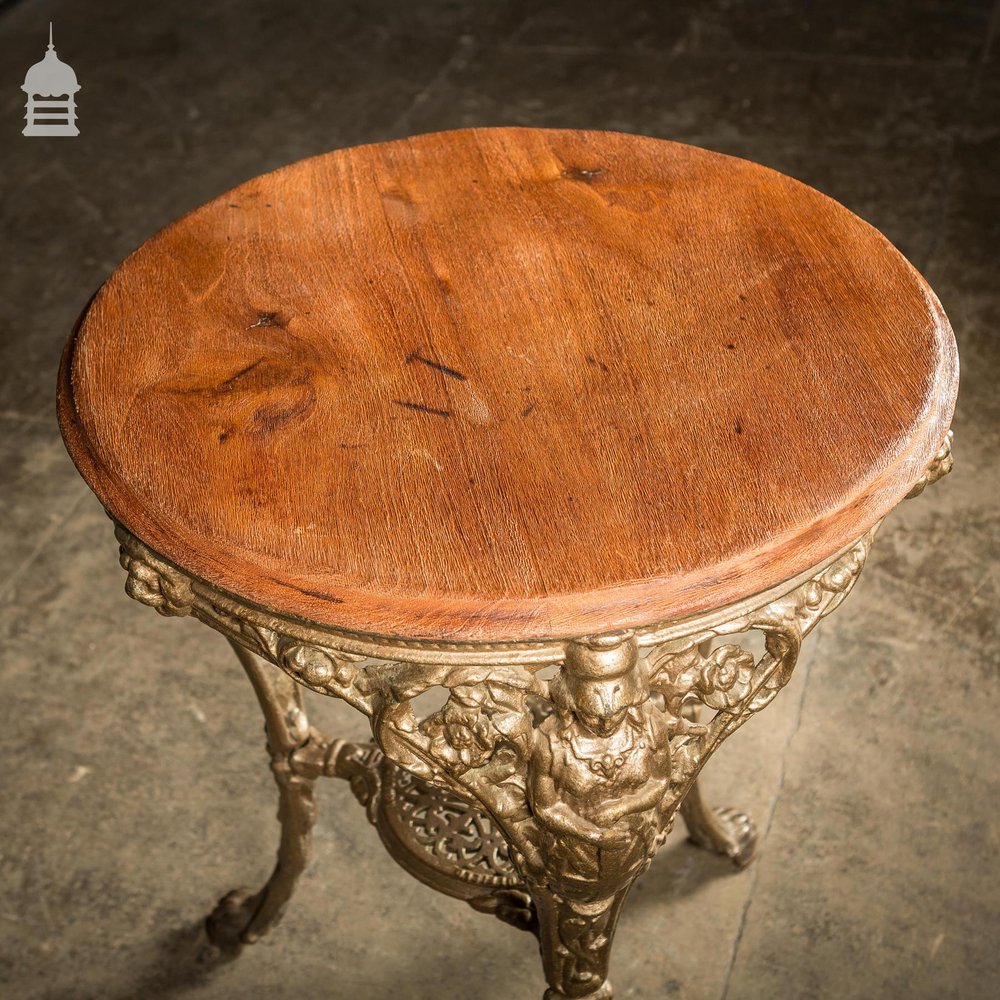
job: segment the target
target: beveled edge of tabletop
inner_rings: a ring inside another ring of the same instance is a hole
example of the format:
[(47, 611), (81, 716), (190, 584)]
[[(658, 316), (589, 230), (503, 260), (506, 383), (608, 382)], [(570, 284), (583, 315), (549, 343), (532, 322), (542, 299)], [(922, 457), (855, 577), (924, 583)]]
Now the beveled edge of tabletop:
[[(75, 346), (88, 314), (104, 285), (92, 296), (75, 323), (64, 348), (58, 374), (57, 413), (63, 439), (77, 469), (109, 513), (136, 538), (192, 576), (259, 607), (300, 621), (366, 634), (426, 641), (492, 643), (558, 640), (690, 618), (765, 593), (823, 563), (876, 525), (901, 501), (931, 463), (950, 427), (958, 391), (959, 364), (955, 337), (939, 300), (920, 274), (879, 231), (869, 226), (907, 265), (924, 293), (936, 336), (938, 363), (921, 422), (893, 463), (878, 471), (847, 503), (803, 529), (770, 539), (768, 545), (683, 575), (625, 581), (617, 585), (587, 592), (489, 600), (474, 596), (385, 594), (339, 586), (326, 596), (315, 593), (313, 580), (275, 579), (254, 558), (209, 553), (181, 526), (159, 524), (120, 478), (102, 465), (77, 414), (73, 386)], [(300, 160), (271, 172), (276, 173), (306, 161)], [(267, 587), (248, 585), (265, 577)], [(181, 222), (190, 212), (170, 223), (163, 231)]]
[[(280, 602), (245, 584), (261, 573), (253, 561), (222, 563), (214, 559), (199, 571), (192, 568), (184, 536), (151, 520), (125, 485), (100, 468), (78, 418), (73, 400), (72, 362), (79, 320), (65, 347), (60, 365), (57, 410), (61, 432), (73, 462), (113, 519), (143, 543), (187, 574), (265, 611), (310, 625), (413, 641), (488, 644), (554, 641), (624, 629), (652, 627), (666, 622), (681, 621), (749, 600), (783, 586), (826, 563), (881, 521), (901, 501), (930, 464), (948, 433), (957, 391), (958, 360), (949, 326), (944, 343), (951, 362), (942, 378), (942, 406), (927, 433), (912, 441), (904, 462), (911, 475), (890, 480), (885, 469), (850, 504), (795, 536), (794, 555), (778, 558), (777, 552), (789, 545), (789, 539), (777, 538), (747, 561), (738, 558), (684, 578), (641, 580), (583, 594), (484, 603), (478, 598), (423, 596), (374, 599), (370, 593), (344, 591), (344, 598), (327, 600), (304, 593), (292, 583), (271, 582), (274, 592), (285, 598)], [(740, 583), (750, 577), (759, 585), (748, 588)], [(841, 530), (833, 534), (831, 521)]]

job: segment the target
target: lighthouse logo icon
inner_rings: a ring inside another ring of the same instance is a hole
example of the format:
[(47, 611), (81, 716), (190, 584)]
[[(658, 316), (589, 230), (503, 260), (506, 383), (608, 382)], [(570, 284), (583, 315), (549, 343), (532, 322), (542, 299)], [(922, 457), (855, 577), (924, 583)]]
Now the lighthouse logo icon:
[(81, 88), (73, 69), (58, 58), (52, 39), (52, 26), (50, 21), (48, 47), (43, 59), (30, 67), (26, 75), (22, 89), (27, 95), (26, 110), (26, 124), (22, 134), (28, 136), (77, 136), (75, 95)]

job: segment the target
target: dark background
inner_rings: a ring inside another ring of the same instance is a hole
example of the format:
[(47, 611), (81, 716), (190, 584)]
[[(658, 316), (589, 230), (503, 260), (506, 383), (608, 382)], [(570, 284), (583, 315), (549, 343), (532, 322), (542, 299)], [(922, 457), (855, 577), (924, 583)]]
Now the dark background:
[[(753, 809), (767, 837), (760, 862), (741, 875), (673, 838), (625, 908), (612, 970), (622, 998), (986, 998), (1000, 993), (997, 781), (999, 348), (1000, 148), (1000, 5), (990, 0), (840, 0), (836, 2), (522, 2), (145, 3), (22, 1), (0, 7), (0, 735), (0, 992), (3, 997), (330, 997), (336, 1000), (489, 1000), (542, 994), (540, 967), (533, 941), (421, 886), (390, 864), (344, 787), (323, 789), (316, 861), (280, 929), (233, 964), (199, 963), (198, 917), (231, 885), (265, 876), (277, 834), (254, 699), (220, 640), (191, 622), (165, 622), (123, 598), (110, 526), (64, 454), (52, 410), (60, 345), (87, 299), (120, 259), (170, 219), (257, 173), (335, 147), (460, 126), (507, 124), (618, 129), (674, 139), (761, 161), (823, 190), (881, 229), (932, 283), (957, 330), (962, 366), (953, 476), (889, 518), (855, 597), (819, 631), (784, 696), (719, 754), (706, 779), (717, 798)], [(44, 54), (50, 18), (59, 55), (78, 72), (79, 138), (23, 138), (23, 72)], [(330, 724), (360, 737), (364, 723), (334, 703), (316, 710)]]

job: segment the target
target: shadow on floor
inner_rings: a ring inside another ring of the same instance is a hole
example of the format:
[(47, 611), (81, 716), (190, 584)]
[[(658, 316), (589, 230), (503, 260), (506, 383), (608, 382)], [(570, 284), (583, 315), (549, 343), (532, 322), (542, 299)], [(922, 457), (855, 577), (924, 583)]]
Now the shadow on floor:
[(231, 964), (241, 952), (225, 952), (214, 946), (207, 937), (203, 918), (166, 932), (160, 940), (158, 950), (145, 973), (119, 994), (107, 994), (107, 1000), (134, 1000), (138, 997), (172, 998), (183, 996), (186, 992), (206, 984), (221, 967)]
[(677, 901), (696, 894), (702, 890), (710, 883), (721, 878), (746, 878), (752, 865), (742, 869), (736, 866), (729, 858), (698, 847), (685, 837), (659, 852), (650, 869), (636, 884), (625, 905), (628, 910), (636, 910), (652, 904), (661, 905), (668, 901)]
[[(242, 953), (222, 951), (211, 943), (205, 933), (204, 920), (200, 919), (164, 933), (147, 969), (122, 992), (107, 994), (106, 1000), (133, 1000), (137, 997), (173, 1000), (206, 985)], [(717, 878), (738, 877), (744, 874), (727, 858), (704, 851), (683, 838), (661, 852), (651, 869), (638, 883), (627, 904), (632, 911), (652, 904), (659, 905), (693, 895)], [(509, 1000), (506, 989), (497, 984), (496, 994), (488, 992), (490, 983), (480, 982), (476, 1000)], [(386, 988), (396, 981), (398, 971), (386, 967)], [(524, 933), (523, 944), (530, 949), (537, 947), (534, 939)], [(465, 967), (455, 972), (465, 983), (468, 973)]]

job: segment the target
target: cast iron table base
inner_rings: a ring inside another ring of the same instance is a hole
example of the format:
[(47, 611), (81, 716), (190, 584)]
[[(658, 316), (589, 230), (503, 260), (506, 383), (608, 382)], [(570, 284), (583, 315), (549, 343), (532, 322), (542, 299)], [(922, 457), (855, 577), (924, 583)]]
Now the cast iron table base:
[[(257, 893), (235, 890), (224, 897), (206, 921), (211, 941), (233, 950), (258, 939), (278, 922), (309, 859), (311, 831), (316, 818), (314, 783), (323, 775), (347, 779), (393, 859), (425, 884), (538, 936), (547, 983), (546, 1000), (605, 1000), (613, 995), (607, 970), (618, 914), (633, 883), (646, 870), (680, 811), (691, 840), (744, 866), (753, 859), (758, 839), (752, 820), (740, 812), (706, 807), (696, 778), (717, 745), (770, 702), (791, 676), (804, 637), (845, 598), (859, 576), (878, 526), (831, 560), (770, 593), (696, 618), (559, 642), (465, 643), (406, 641), (319, 627), (244, 604), (168, 563), (118, 525), (127, 594), (166, 615), (192, 615), (226, 635), (247, 672), (264, 713), (271, 765), (279, 790), (280, 847), (273, 875)], [(333, 741), (309, 726), (301, 695), (302, 687), (343, 699), (370, 717), (376, 743)], [(448, 698), (440, 709), (418, 720), (411, 702), (433, 687), (444, 687)], [(950, 433), (936, 460), (910, 492), (914, 495), (951, 468)], [(747, 647), (748, 635), (763, 633), (765, 652), (757, 658)], [(702, 707), (713, 713), (705, 723), (697, 720)]]

